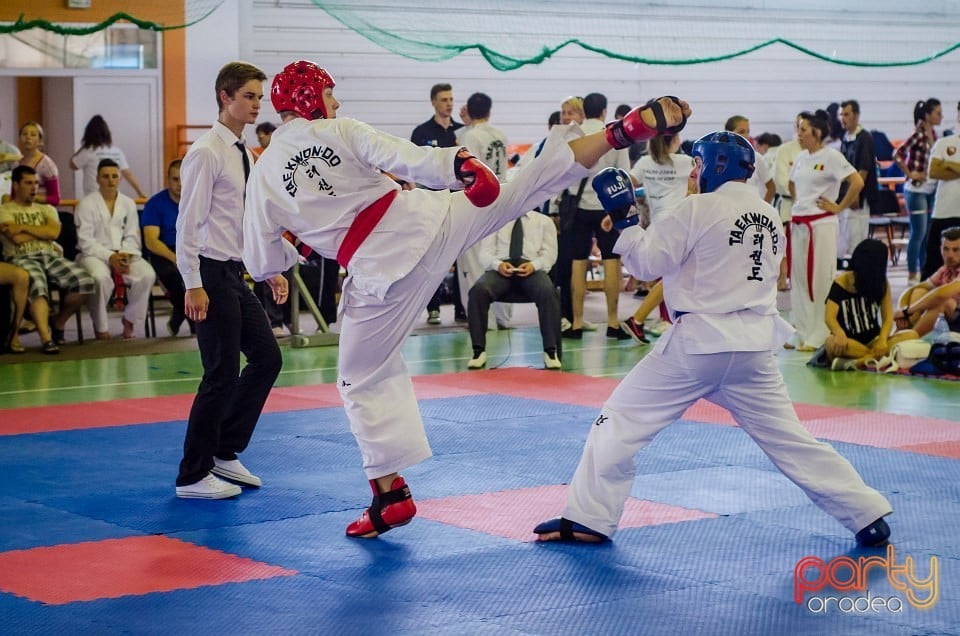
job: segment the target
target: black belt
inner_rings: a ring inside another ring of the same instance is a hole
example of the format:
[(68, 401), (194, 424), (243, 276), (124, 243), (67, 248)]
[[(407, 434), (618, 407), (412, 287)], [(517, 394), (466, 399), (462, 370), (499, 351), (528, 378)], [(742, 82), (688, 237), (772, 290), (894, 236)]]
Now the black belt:
[(231, 272), (239, 276), (243, 276), (244, 270), (242, 261), (236, 260), (229, 260), (225, 261), (209, 258), (202, 255), (198, 257), (200, 261), (216, 266), (224, 268)]

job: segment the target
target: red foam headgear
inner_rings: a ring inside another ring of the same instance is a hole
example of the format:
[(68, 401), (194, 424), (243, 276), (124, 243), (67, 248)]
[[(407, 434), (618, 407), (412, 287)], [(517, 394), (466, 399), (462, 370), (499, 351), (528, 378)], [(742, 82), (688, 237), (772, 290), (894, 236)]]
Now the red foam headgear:
[(323, 98), (324, 88), (336, 86), (333, 78), (324, 69), (309, 61), (300, 60), (286, 66), (273, 80), (271, 91), (271, 100), (276, 112), (291, 111), (309, 120), (313, 120), (316, 111), (321, 111), (323, 119), (328, 117)]

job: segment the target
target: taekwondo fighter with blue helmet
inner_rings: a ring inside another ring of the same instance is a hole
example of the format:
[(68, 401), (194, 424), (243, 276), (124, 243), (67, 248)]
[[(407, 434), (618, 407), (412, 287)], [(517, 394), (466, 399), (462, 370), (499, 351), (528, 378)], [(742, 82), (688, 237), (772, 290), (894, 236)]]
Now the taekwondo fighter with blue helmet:
[(869, 546), (884, 544), (891, 533), (883, 517), (893, 512), (888, 500), (866, 484), (850, 464), (829, 445), (815, 439), (799, 422), (773, 354), (791, 328), (778, 315), (776, 303), (778, 273), (786, 242), (778, 212), (758, 197), (757, 189), (745, 183), (754, 171), (755, 153), (747, 139), (726, 131), (702, 136), (692, 147), (701, 194), (687, 197), (671, 214), (643, 229), (637, 223), (633, 191), (628, 174), (612, 168), (597, 173), (592, 184), (621, 234), (615, 248), (628, 272), (640, 280), (663, 279), (664, 298), (674, 317), (674, 324), (660, 339), (655, 348), (636, 365), (608, 398), (590, 429), (579, 465), (569, 486), (567, 504), (561, 517), (543, 522), (534, 529), (541, 541), (603, 542), (613, 536), (635, 479), (637, 453), (701, 397), (729, 410), (740, 427), (759, 445), (775, 465), (820, 507), (856, 535), (859, 544)]
[[(353, 119), (338, 116), (332, 75), (310, 61), (295, 61), (274, 78), (270, 99), (283, 122), (254, 166), (247, 185), (244, 218), (244, 266), (257, 281), (291, 269), (299, 255), (280, 235), (287, 230), (324, 257), (334, 258), (349, 271), (341, 294), (338, 386), (374, 497), (370, 506), (345, 530), (349, 537), (372, 538), (411, 521), (417, 511), (410, 490), (398, 472), (431, 456), (409, 373), (399, 351), (419, 315), (452, 263), (463, 250), (590, 173), (586, 169), (612, 148), (621, 148), (683, 126), (691, 112), (688, 104), (670, 96), (638, 108), (595, 134), (585, 135), (576, 127), (555, 127), (539, 156), (520, 169), (511, 181), (501, 186), (490, 169), (462, 148), (422, 148)], [(405, 191), (384, 172), (434, 188)]]

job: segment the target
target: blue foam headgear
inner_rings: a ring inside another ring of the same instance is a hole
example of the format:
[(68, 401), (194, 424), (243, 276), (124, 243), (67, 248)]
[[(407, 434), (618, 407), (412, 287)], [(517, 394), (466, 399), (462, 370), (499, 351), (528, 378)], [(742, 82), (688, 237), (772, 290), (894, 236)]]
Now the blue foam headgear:
[(755, 167), (755, 151), (747, 139), (733, 132), (719, 131), (704, 135), (693, 144), (692, 157), (701, 159), (702, 165), (699, 183), (701, 193), (712, 192), (725, 183), (732, 180), (749, 179), (753, 174)]

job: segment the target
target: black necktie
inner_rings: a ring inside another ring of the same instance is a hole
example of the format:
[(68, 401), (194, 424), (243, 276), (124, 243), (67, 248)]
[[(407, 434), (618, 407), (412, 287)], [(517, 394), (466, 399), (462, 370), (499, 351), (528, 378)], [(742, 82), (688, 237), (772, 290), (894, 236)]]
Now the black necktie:
[(523, 247), (523, 234), (522, 219), (517, 219), (514, 224), (512, 229), (509, 253), (509, 261), (515, 266), (519, 265), (522, 261)]
[(235, 144), (239, 150), (242, 156), (244, 172), (244, 183), (248, 180), (250, 172), (250, 165), (248, 156), (243, 141), (237, 141)]

